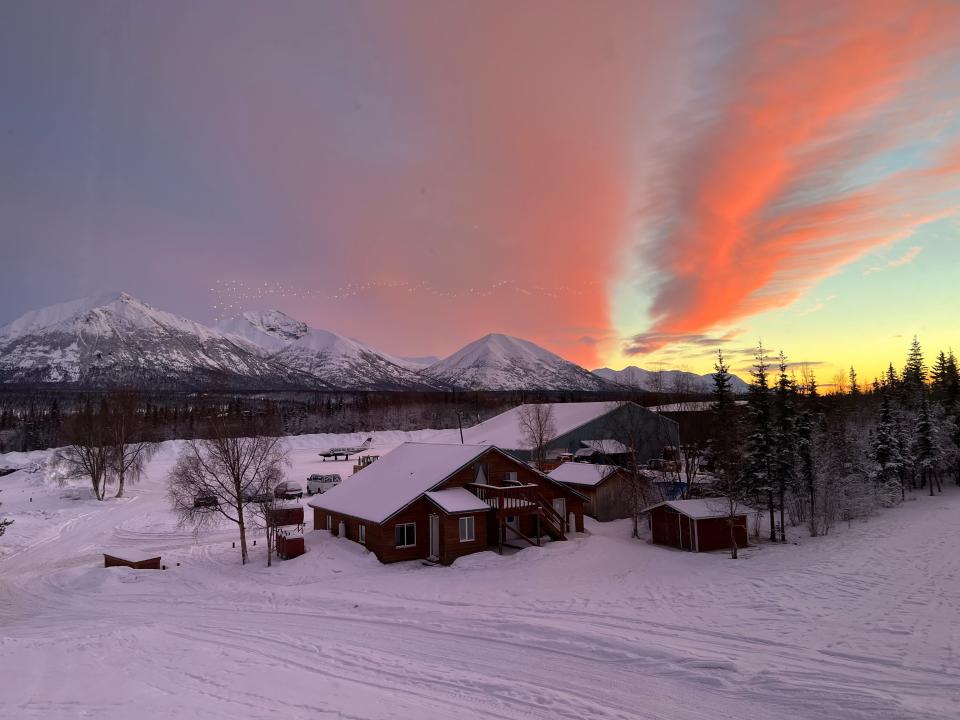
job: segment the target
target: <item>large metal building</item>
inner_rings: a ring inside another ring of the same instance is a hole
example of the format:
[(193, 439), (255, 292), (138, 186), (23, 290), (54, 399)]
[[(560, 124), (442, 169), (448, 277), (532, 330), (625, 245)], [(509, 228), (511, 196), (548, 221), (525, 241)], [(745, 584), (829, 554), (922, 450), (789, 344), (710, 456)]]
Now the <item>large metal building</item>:
[[(636, 452), (639, 461), (662, 457), (664, 448), (679, 446), (679, 427), (677, 422), (632, 402), (609, 402), (555, 403), (541, 404), (541, 408), (549, 408), (553, 430), (546, 444), (548, 458), (555, 458), (566, 453), (573, 454), (597, 441), (613, 440)], [(520, 416), (529, 405), (521, 405), (463, 431), (464, 442), (468, 444), (487, 444), (495, 446), (522, 460), (531, 460), (533, 451), (524, 435)]]

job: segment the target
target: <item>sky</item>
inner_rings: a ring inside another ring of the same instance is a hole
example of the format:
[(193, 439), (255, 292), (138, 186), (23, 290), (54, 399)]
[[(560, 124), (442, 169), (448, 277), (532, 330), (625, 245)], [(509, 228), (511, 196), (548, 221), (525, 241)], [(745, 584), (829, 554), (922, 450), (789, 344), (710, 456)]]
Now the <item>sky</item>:
[(445, 355), (491, 331), (532, 340), (587, 367), (666, 367), (708, 372), (721, 346), (742, 375), (758, 344), (814, 369), (823, 385), (852, 364), (867, 381), (893, 360), (899, 366), (914, 335), (931, 351), (956, 345), (960, 244), (960, 2), (946, 1), (593, 2), (412, 0), (401, 2), (65, 2), (5, 0), (0, 15), (0, 324), (30, 309), (106, 290), (124, 290), (155, 306), (207, 323), (242, 310), (277, 308), (313, 325), (359, 338), (395, 355)]

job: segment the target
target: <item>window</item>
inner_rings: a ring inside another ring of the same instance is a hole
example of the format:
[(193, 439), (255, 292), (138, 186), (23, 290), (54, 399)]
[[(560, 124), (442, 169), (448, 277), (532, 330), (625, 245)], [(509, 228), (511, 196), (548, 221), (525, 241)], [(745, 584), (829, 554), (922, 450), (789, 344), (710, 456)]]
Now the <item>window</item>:
[(487, 465), (482, 463), (475, 466), (475, 482), (479, 484), (487, 484)]
[(505, 473), (505, 484), (510, 484), (514, 485), (519, 484), (517, 477), (517, 471), (509, 471)]
[(360, 544), (365, 544), (366, 540), (366, 529), (364, 524), (360, 524), (358, 531), (358, 540)]
[(466, 542), (475, 540), (475, 518), (472, 516), (468, 516), (459, 518), (459, 538), (460, 542)]
[(414, 522), (395, 525), (395, 544), (396, 548), (406, 548), (416, 546), (416, 526)]
[(328, 514), (326, 517), (326, 528), (327, 530), (332, 532), (332, 528), (333, 524), (332, 516)]

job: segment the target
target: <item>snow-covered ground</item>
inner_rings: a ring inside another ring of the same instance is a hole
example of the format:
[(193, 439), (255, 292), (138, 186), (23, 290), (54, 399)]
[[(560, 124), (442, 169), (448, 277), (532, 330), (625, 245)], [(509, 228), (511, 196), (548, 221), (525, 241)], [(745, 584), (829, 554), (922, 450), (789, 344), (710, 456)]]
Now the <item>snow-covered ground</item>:
[[(692, 555), (629, 539), (628, 522), (588, 523), (586, 535), (505, 556), (482, 552), (446, 568), (411, 563), (383, 566), (356, 544), (307, 529), (308, 555), (266, 568), (261, 539), (249, 567), (240, 567), (231, 527), (198, 538), (176, 525), (164, 495), (165, 476), (176, 455), (176, 443), (167, 443), (127, 498), (99, 503), (53, 485), (42, 466), (49, 453), (0, 455), (0, 464), (41, 468), (0, 478), (2, 514), (17, 520), (0, 543), (0, 717), (9, 718), (578, 718), (865, 718), (957, 718), (960, 714), (960, 555), (956, 549), (960, 494), (953, 486), (936, 499), (923, 496), (870, 520), (797, 545), (753, 548), (735, 563), (721, 554)], [(293, 437), (292, 480), (317, 471), (349, 472), (350, 463), (321, 463), (317, 448), (355, 443), (366, 435)], [(100, 568), (102, 549), (119, 547), (162, 553), (166, 572)], [(374, 453), (428, 433), (374, 433)]]

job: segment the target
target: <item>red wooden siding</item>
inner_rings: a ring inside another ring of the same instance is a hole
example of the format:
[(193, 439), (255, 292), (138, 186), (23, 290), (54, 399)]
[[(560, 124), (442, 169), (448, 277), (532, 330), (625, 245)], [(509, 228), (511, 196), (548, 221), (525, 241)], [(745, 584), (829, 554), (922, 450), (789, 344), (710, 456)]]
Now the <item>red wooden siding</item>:
[[(366, 547), (385, 563), (428, 558), (430, 554), (430, 515), (438, 514), (440, 522), (440, 563), (450, 564), (458, 557), (497, 546), (497, 523), (491, 510), (462, 514), (447, 514), (423, 496), (384, 523), (379, 524), (314, 508), (314, 529), (327, 529), (327, 516), (332, 518), (332, 534), (339, 535), (339, 525), (343, 521), (346, 538), (359, 543), (359, 526), (366, 525)], [(444, 488), (467, 487), (476, 481), (476, 465), (486, 465), (486, 482), (495, 485), (506, 485), (507, 472), (515, 472), (517, 482), (536, 484), (548, 503), (559, 497), (565, 497), (567, 513), (575, 514), (576, 531), (583, 532), (583, 500), (567, 488), (545, 479), (521, 462), (492, 450), (484, 454), (477, 463), (455, 474), (439, 487)], [(414, 547), (400, 548), (395, 547), (395, 526), (409, 522), (416, 523), (416, 543)], [(465, 515), (474, 517), (475, 533), (473, 541), (459, 542), (459, 518)], [(534, 531), (534, 516), (528, 515), (522, 520), (521, 531), (530, 536)]]

